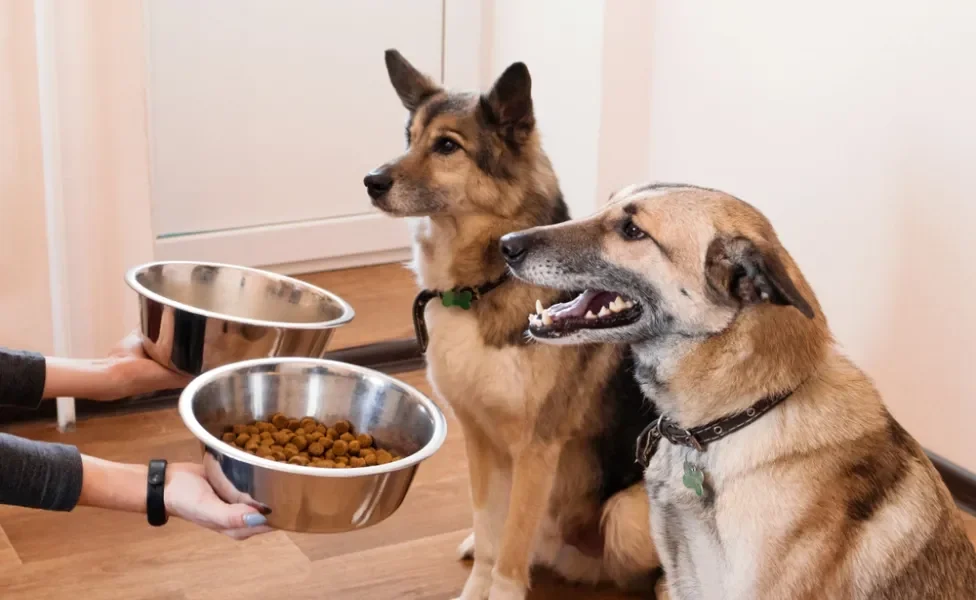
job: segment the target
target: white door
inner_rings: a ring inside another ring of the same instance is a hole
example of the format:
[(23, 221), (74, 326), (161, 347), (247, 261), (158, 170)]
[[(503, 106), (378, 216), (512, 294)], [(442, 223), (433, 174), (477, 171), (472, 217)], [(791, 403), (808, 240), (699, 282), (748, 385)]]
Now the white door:
[(153, 218), (157, 258), (207, 259), (258, 265), (272, 265), (387, 251), (407, 245), (405, 226), (373, 211), (361, 183), (365, 173), (403, 150), (405, 114), (388, 81), (383, 60), (384, 49), (395, 48), (438, 80), (442, 74), (442, 0), (390, 0), (324, 1), (236, 0), (232, 1), (150, 0), (148, 4), (149, 52), (149, 112)]

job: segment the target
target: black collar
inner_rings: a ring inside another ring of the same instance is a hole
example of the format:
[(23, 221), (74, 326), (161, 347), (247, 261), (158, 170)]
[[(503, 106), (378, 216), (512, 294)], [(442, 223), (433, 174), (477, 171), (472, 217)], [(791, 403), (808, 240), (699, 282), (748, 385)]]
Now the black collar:
[(510, 278), (507, 270), (502, 276), (495, 280), (473, 287), (467, 286), (443, 291), (437, 290), (422, 290), (415, 299), (413, 306), (413, 320), (416, 337), (422, 352), (426, 351), (429, 341), (425, 317), (425, 309), (427, 304), (435, 298), (440, 297), (444, 307), (456, 306), (464, 310), (469, 310), (472, 303), (504, 283)]
[(673, 444), (682, 445), (693, 448), (700, 452), (704, 451), (707, 445), (723, 438), (741, 429), (754, 422), (795, 392), (795, 388), (786, 392), (764, 398), (743, 411), (717, 419), (707, 424), (687, 430), (682, 428), (662, 414), (657, 420), (645, 428), (637, 440), (636, 460), (646, 468), (661, 438), (665, 438)]

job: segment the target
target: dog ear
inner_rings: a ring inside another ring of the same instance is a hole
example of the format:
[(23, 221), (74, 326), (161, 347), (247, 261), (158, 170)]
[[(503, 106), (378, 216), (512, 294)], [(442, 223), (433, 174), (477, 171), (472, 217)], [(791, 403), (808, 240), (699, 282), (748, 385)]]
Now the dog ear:
[(718, 238), (712, 241), (706, 254), (705, 267), (706, 280), (713, 291), (725, 302), (746, 305), (768, 302), (774, 304), (794, 307), (808, 318), (814, 318), (814, 311), (808, 302), (799, 292), (775, 253), (761, 248), (746, 237)]
[(531, 79), (528, 69), (524, 63), (518, 62), (509, 66), (497, 80), (488, 94), (482, 97), (481, 106), (486, 118), (490, 123), (503, 127), (513, 127), (519, 130), (531, 130), (534, 126), (534, 119), (533, 106), (531, 95)]
[(405, 108), (411, 112), (415, 111), (423, 101), (439, 91), (440, 87), (432, 80), (414, 67), (395, 49), (385, 51), (385, 61), (390, 80), (393, 86)]

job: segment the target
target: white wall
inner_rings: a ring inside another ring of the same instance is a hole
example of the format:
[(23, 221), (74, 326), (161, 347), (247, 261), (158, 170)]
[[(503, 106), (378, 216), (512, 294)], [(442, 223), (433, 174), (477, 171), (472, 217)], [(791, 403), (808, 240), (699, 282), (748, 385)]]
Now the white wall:
[(487, 20), (485, 52), (489, 58), (483, 86), (487, 88), (508, 65), (517, 61), (526, 63), (532, 76), (534, 106), (544, 148), (551, 158), (573, 217), (581, 217), (593, 212), (597, 188), (603, 42), (604, 1), (568, 2), (561, 0), (496, 0), (486, 3), (482, 18)]
[(972, 344), (976, 336), (976, 268), (970, 247), (976, 234), (976, 68), (972, 62), (976, 54), (976, 3), (959, 1), (919, 2), (883, 0), (848, 2), (836, 0), (807, 4), (757, 0), (742, 1), (700, 0), (696, 2), (657, 2), (647, 33), (653, 41), (651, 63), (650, 173), (653, 179), (686, 181), (721, 188), (753, 203), (768, 215), (816, 289), (836, 336), (855, 360), (875, 378), (893, 412), (926, 447), (976, 471), (976, 385)]

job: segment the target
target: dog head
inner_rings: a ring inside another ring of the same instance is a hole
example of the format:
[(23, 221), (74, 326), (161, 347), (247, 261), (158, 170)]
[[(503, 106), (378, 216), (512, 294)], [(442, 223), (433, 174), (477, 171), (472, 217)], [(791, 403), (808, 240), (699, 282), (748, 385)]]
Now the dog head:
[(502, 238), (501, 250), (515, 276), (535, 284), (567, 291), (587, 290), (570, 302), (539, 310), (530, 320), (529, 334), (542, 342), (572, 344), (595, 342), (637, 343), (665, 335), (710, 336), (725, 330), (746, 311), (781, 311), (781, 317), (812, 320), (819, 309), (810, 290), (764, 216), (748, 204), (719, 191), (683, 185), (653, 184), (627, 188), (616, 193), (607, 207), (588, 219), (512, 233)]
[[(529, 71), (523, 63), (514, 63), (502, 74), (487, 94), (448, 92), (415, 68), (395, 50), (388, 50), (385, 57), (391, 83), (409, 114), (406, 130), (407, 149), (405, 153), (370, 172), (363, 181), (374, 206), (394, 216), (457, 216), (485, 214), (508, 218), (525, 209), (526, 188), (535, 188), (539, 196), (552, 197), (558, 195), (558, 185), (548, 160), (541, 151), (535, 125)], [(537, 222), (554, 222), (553, 218)]]

